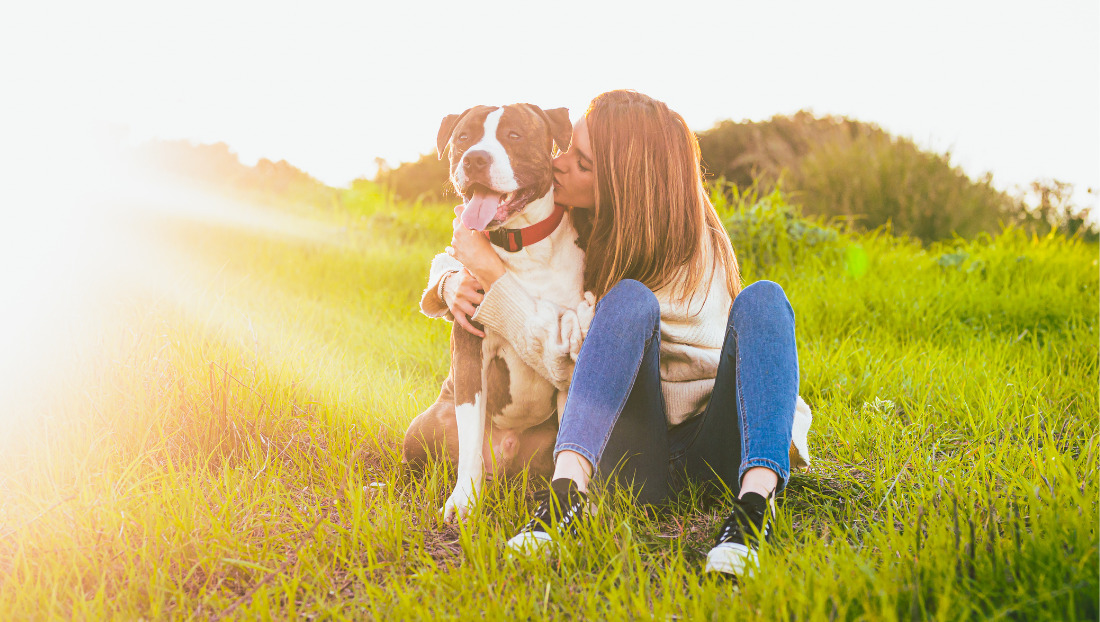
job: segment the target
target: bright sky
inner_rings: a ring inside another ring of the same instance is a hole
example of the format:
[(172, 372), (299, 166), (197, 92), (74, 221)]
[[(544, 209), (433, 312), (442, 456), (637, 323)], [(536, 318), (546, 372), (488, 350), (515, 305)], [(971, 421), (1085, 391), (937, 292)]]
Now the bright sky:
[[(259, 157), (285, 159), (332, 185), (373, 173), (375, 156), (397, 163), (432, 149), (440, 118), (475, 104), (527, 101), (547, 107), (568, 106), (576, 118), (594, 94), (616, 88), (632, 88), (666, 101), (700, 131), (725, 118), (759, 120), (805, 108), (875, 123), (938, 150), (949, 150), (971, 175), (993, 171), (995, 183), (1004, 189), (1040, 177), (1056, 177), (1083, 188), (1100, 186), (1100, 4), (1094, 0), (1037, 2), (999, 1), (851, 2), (700, 2), (681, 0), (659, 4), (580, 2), (311, 2), (236, 2), (197, 0), (169, 5), (155, 2), (27, 3), (0, 10), (0, 74), (9, 106), (6, 146), (50, 143), (49, 163), (75, 130), (88, 126), (125, 128), (131, 140), (157, 137), (228, 143), (249, 164)], [(1096, 203), (1096, 194), (1078, 193), (1079, 202)]]

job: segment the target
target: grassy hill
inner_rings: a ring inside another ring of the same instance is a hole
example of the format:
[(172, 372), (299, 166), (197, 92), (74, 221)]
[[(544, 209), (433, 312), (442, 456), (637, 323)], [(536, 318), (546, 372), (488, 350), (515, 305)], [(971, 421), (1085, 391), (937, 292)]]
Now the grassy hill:
[(763, 579), (747, 580), (739, 587), (698, 574), (727, 499), (689, 490), (670, 514), (655, 515), (606, 490), (592, 534), (554, 559), (517, 561), (504, 556), (502, 543), (528, 516), (536, 483), (519, 480), (487, 484), (484, 503), (468, 525), (441, 525), (437, 511), (450, 491), (452, 472), (442, 463), (419, 475), (399, 465), (399, 440), (408, 421), (433, 400), (448, 367), (447, 324), (420, 316), (416, 307), (429, 259), (450, 239), (449, 205), (398, 205), (369, 183), (339, 195), (341, 209), (300, 207), (255, 218), (195, 219), (180, 211), (144, 217), (141, 230), (161, 251), (142, 259), (151, 276), (116, 283), (90, 346), (70, 353), (19, 428), (0, 438), (0, 605), (6, 619), (188, 618), (459, 619), (938, 618), (1095, 619), (1100, 612), (1097, 399), (1099, 287), (1097, 245), (1055, 234), (1038, 237), (1016, 230), (927, 246), (882, 232), (846, 233), (802, 217), (781, 193), (714, 195), (742, 264), (746, 283), (768, 278), (784, 286), (796, 311), (802, 394), (813, 409), (812, 468), (794, 475), (784, 499), (775, 544), (762, 555)]
[(889, 226), (893, 231), (928, 243), (960, 237), (971, 239), (983, 233), (992, 234), (1009, 224), (1042, 234), (1054, 228), (1068, 234), (1078, 234), (1096, 242), (1097, 226), (1088, 220), (1088, 209), (1072, 204), (1073, 186), (1056, 180), (1034, 180), (1028, 192), (1009, 194), (994, 188), (991, 174), (974, 180), (952, 161), (951, 154), (924, 150), (908, 138), (891, 135), (875, 125), (841, 117), (817, 117), (805, 110), (789, 116), (777, 115), (765, 121), (723, 121), (698, 134), (705, 169), (710, 176), (744, 189), (758, 186), (768, 189), (782, 186), (807, 215), (843, 220), (861, 231)]

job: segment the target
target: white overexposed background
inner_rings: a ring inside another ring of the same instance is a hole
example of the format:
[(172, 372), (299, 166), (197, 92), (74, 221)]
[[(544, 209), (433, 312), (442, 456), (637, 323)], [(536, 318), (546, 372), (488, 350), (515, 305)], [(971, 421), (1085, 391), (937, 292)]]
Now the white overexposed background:
[(395, 164), (431, 150), (440, 117), (476, 104), (527, 101), (547, 107), (568, 106), (576, 118), (593, 95), (615, 88), (632, 88), (666, 101), (700, 131), (723, 119), (759, 120), (804, 109), (871, 122), (953, 157), (973, 177), (992, 171), (995, 184), (1005, 190), (1044, 177), (1075, 183), (1080, 204), (1096, 203), (1084, 190), (1100, 186), (1100, 7), (1094, 0), (1037, 3), (1013, 1), (892, 3), (879, 1), (602, 3), (598, 2), (348, 2), (344, 3), (214, 2), (202, 0), (183, 3), (121, 2), (25, 5), (1, 10), (0, 64), (8, 112), (6, 148), (48, 144), (53, 154), (85, 129), (133, 142), (155, 137), (226, 143), (248, 164), (261, 157), (286, 160), (331, 185), (374, 174), (376, 157)]

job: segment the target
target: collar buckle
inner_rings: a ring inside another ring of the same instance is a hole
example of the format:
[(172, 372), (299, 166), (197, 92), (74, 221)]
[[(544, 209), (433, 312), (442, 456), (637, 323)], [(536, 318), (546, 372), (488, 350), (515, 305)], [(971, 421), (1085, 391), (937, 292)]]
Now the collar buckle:
[(488, 232), (490, 241), (495, 245), (500, 247), (510, 252), (517, 252), (523, 248), (522, 229), (500, 229)]

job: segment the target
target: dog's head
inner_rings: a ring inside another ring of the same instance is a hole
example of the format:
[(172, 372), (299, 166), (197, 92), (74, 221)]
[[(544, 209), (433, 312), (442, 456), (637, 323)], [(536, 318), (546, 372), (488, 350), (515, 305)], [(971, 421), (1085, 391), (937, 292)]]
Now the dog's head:
[(568, 149), (572, 129), (566, 108), (544, 110), (532, 104), (513, 104), (501, 107), (477, 106), (458, 114), (449, 115), (443, 119), (437, 138), (438, 155), (441, 159), (450, 145), (450, 179), (466, 204), (462, 217), (464, 225), (472, 230), (489, 230), (497, 228), (524, 209), (533, 200), (544, 196), (551, 190), (553, 181), (552, 160), (554, 142), (562, 150)]

